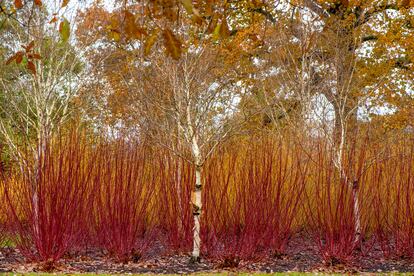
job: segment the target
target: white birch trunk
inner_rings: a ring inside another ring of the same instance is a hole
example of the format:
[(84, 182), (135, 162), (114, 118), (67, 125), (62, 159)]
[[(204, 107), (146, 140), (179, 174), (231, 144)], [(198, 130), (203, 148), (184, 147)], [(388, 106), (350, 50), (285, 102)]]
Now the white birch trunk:
[(199, 261), (200, 259), (200, 248), (201, 244), (200, 229), (201, 229), (200, 224), (201, 210), (202, 206), (202, 202), (201, 195), (202, 197), (201, 171), (201, 167), (197, 166), (196, 165), (195, 175), (196, 179), (195, 183), (195, 187), (193, 205), (194, 226), (193, 239), (193, 251), (192, 255), (193, 261)]
[(193, 136), (192, 143), (192, 150), (195, 161), (195, 184), (193, 198), (192, 202), (193, 208), (194, 227), (193, 232), (193, 243), (192, 262), (199, 262), (200, 260), (201, 237), (200, 236), (200, 222), (202, 207), (202, 191), (201, 168), (202, 170), (201, 161), (201, 155), (197, 140), (195, 136)]

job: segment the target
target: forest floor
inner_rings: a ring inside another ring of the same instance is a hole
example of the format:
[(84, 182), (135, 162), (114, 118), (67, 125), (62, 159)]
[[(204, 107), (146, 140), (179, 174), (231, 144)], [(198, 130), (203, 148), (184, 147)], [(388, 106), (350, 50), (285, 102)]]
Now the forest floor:
[(189, 264), (189, 255), (165, 255), (158, 257), (148, 257), (134, 262), (120, 263), (100, 252), (94, 251), (68, 255), (61, 259), (57, 265), (51, 266), (47, 263), (28, 263), (16, 248), (9, 247), (0, 249), (0, 272), (26, 273), (37, 272), (83, 273), (128, 274), (132, 273), (137, 274), (147, 273), (168, 274), (213, 273), (231, 272), (244, 273), (261, 272), (265, 273), (288, 272), (303, 272), (326, 273), (382, 273), (391, 272), (395, 273), (414, 272), (414, 260), (383, 259), (381, 250), (373, 248), (359, 256), (355, 256), (354, 260), (347, 265), (339, 264), (332, 266), (327, 266), (319, 256), (317, 248), (311, 242), (300, 239), (292, 240), (285, 256), (253, 262), (240, 261), (236, 267), (226, 267), (222, 261), (215, 261), (204, 258), (199, 264)]

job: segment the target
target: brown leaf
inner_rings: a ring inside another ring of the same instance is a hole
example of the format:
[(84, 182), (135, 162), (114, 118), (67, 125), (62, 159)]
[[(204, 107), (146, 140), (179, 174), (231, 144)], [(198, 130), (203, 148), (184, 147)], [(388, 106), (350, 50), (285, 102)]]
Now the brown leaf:
[(27, 69), (31, 71), (34, 75), (36, 75), (36, 71), (35, 64), (31, 61), (30, 60), (27, 64)]
[(165, 29), (163, 33), (164, 40), (164, 44), (167, 52), (173, 59), (179, 59), (181, 55), (182, 49), (182, 44), (180, 40), (176, 37), (170, 29)]
[(67, 6), (69, 2), (69, 0), (63, 0), (61, 8), (62, 7), (63, 8)]
[(220, 33), (220, 37), (224, 39), (225, 38), (226, 38), (230, 35), (230, 31), (228, 26), (227, 21), (225, 16), (223, 16), (223, 18), (221, 22)]
[(21, 9), (23, 7), (23, 3), (22, 0), (14, 0), (14, 5), (16, 9)]
[(143, 36), (147, 35), (147, 34), (144, 29), (136, 25), (135, 21), (135, 17), (131, 12), (127, 11), (125, 11), (125, 22), (124, 31), (126, 36), (131, 38), (138, 39), (142, 37)]

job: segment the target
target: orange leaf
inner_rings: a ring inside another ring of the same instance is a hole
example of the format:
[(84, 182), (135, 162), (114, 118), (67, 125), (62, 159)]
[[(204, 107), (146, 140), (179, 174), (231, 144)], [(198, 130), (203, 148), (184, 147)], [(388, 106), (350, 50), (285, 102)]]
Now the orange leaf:
[(127, 36), (134, 37), (136, 32), (137, 27), (136, 26), (135, 22), (135, 18), (133, 14), (131, 12), (127, 11), (125, 11), (125, 33)]
[(11, 63), (14, 61), (16, 61), (17, 64), (20, 64), (22, 62), (24, 54), (24, 52), (20, 51), (17, 52), (11, 57), (6, 61), (6, 65), (10, 64)]
[(179, 59), (181, 55), (182, 49), (181, 50), (182, 45), (181, 41), (176, 37), (170, 29), (165, 29), (163, 33), (164, 40), (164, 44), (167, 52), (173, 59)]
[(31, 61), (30, 60), (27, 64), (27, 69), (31, 71), (34, 75), (36, 75), (36, 71), (35, 64)]
[(23, 3), (22, 0), (14, 0), (14, 5), (16, 9), (21, 9), (23, 7)]
[(52, 18), (49, 22), (50, 24), (54, 23), (58, 21), (57, 17), (56, 16)]
[(37, 6), (41, 7), (42, 5), (42, 1), (40, 0), (34, 0), (34, 2)]
[(63, 0), (61, 8), (62, 7), (63, 8), (67, 6), (69, 2), (69, 0)]

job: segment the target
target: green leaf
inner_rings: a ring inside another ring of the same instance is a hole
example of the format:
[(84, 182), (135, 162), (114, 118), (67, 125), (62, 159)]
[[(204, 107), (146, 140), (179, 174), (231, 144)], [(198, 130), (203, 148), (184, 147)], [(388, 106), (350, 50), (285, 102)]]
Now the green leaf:
[(69, 39), (70, 33), (70, 25), (69, 21), (65, 18), (60, 24), (59, 29), (60, 35), (63, 42), (65, 42)]

